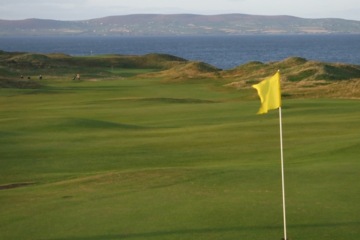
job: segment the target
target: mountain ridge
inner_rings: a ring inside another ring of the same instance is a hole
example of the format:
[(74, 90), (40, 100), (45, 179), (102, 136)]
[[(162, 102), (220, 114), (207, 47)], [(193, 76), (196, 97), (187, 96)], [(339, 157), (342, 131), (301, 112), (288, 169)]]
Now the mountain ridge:
[(85, 20), (69, 21), (33, 18), (21, 20), (0, 20), (0, 36), (168, 36), (173, 35), (177, 36), (186, 35), (238, 35), (261, 34), (339, 34), (343, 33), (350, 34), (360, 34), (360, 21), (334, 18), (325, 18), (313, 19), (284, 15), (271, 16), (261, 15), (237, 14), (204, 15), (192, 14), (133, 14), (131, 15), (124, 15), (110, 16)]

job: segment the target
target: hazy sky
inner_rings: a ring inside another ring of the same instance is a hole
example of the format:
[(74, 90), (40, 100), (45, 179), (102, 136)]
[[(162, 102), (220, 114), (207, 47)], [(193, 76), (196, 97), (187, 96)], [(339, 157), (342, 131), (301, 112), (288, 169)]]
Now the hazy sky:
[(353, 20), (360, 20), (360, 0), (0, 0), (0, 19), (5, 19), (9, 20), (33, 18), (64, 20), (83, 20), (115, 15), (123, 15), (143, 13), (157, 13), (166, 14), (183, 13), (206, 14), (240, 13), (264, 15), (289, 15), (306, 18), (341, 18)]

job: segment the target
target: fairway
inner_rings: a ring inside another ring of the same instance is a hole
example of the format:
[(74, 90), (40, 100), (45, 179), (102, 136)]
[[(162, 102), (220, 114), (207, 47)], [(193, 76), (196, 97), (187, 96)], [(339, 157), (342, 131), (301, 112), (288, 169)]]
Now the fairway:
[[(0, 239), (9, 240), (27, 239), (56, 240), (111, 240), (116, 239), (193, 240), (254, 240), (281, 239), (283, 235), (278, 111), (273, 111), (264, 115), (256, 115), (260, 104), (254, 89), (235, 90), (224, 86), (221, 80), (198, 80), (173, 83), (166, 83), (158, 79), (123, 78), (114, 80), (76, 82), (63, 79), (51, 79), (38, 89), (0, 89)], [(324, 240), (335, 239), (358, 240), (360, 236), (360, 101), (341, 99), (291, 99), (283, 98), (283, 125), (288, 235), (291, 240)]]

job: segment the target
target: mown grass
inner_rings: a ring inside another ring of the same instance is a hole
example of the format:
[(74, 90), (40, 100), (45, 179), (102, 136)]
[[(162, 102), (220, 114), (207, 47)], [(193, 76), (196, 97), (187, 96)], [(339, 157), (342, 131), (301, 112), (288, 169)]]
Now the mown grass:
[[(225, 88), (218, 82), (204, 80), (192, 82), (166, 83), (157, 79), (124, 79), (90, 82), (73, 82), (67, 79), (56, 79), (45, 82), (42, 89), (0, 89), (0, 185), (27, 183), (20, 187), (0, 190), (0, 239), (106, 240), (115, 239), (282, 239), (282, 217), (278, 115), (275, 110), (266, 115), (256, 115), (259, 105), (255, 92), (251, 88), (238, 91)], [(283, 122), (288, 224), (288, 234), (291, 239), (356, 239), (360, 238), (359, 171), (360, 141), (359, 100), (307, 99), (283, 99)]]

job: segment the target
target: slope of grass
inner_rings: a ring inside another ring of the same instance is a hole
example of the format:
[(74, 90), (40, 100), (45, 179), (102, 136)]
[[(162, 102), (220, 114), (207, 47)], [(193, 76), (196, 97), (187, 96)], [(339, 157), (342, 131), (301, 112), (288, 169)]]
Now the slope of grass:
[[(45, 81), (46, 86), (40, 89), (0, 89), (0, 125), (0, 239), (106, 240), (118, 239), (281, 239), (282, 233), (281, 191), (277, 111), (273, 111), (266, 115), (256, 115), (259, 104), (254, 90), (223, 89), (222, 83), (204, 79), (198, 81), (166, 84), (160, 79), (126, 79), (92, 82), (73, 82), (60, 79)], [(288, 222), (288, 232), (291, 239), (348, 239), (357, 240), (360, 236), (359, 198), (360, 142), (359, 102), (355, 100), (307, 99), (284, 99), (283, 116)], [(252, 95), (254, 100), (245, 100)]]
[(338, 63), (327, 63), (311, 61), (297, 57), (292, 57), (282, 61), (266, 63), (256, 62), (251, 62), (234, 69), (223, 72), (222, 76), (224, 80), (228, 82), (227, 85), (239, 89), (250, 89), (253, 84), (257, 83), (267, 77), (272, 75), (280, 69), (282, 85), (282, 91), (284, 96), (296, 98), (317, 98), (322, 97), (335, 98), (360, 98), (360, 92), (359, 84), (360, 76), (360, 66), (356, 65), (350, 65)]
[[(4, 77), (20, 78), (20, 75), (29, 76), (37, 78), (40, 74), (47, 78), (51, 78), (54, 76), (59, 76), (71, 78), (78, 73), (87, 78), (99, 78), (119, 76), (118, 72), (122, 70), (129, 70), (147, 69), (159, 71), (173, 67), (173, 66), (187, 62), (186, 60), (175, 56), (163, 54), (149, 54), (141, 56), (133, 55), (108, 55), (88, 56), (76, 57), (59, 53), (47, 54), (25, 53), (16, 53), (0, 51), (0, 73), (4, 72)], [(128, 75), (124, 75), (123, 77), (128, 77)]]
[(290, 57), (282, 61), (265, 63), (257, 62), (252, 62), (224, 72), (224, 77), (235, 77), (241, 80), (254, 80), (263, 78), (272, 74), (278, 70), (282, 72), (284, 80), (293, 82), (317, 80), (347, 80), (360, 78), (360, 66), (347, 64), (335, 63), (328, 63), (313, 61), (309, 61), (303, 58), (295, 57)]
[(212, 79), (217, 81), (221, 80), (225, 85), (239, 89), (249, 89), (253, 84), (258, 82), (280, 70), (282, 78), (284, 96), (290, 96), (294, 98), (315, 97), (333, 97), (360, 98), (360, 89), (357, 83), (360, 78), (360, 66), (347, 64), (310, 61), (299, 57), (291, 57), (282, 61), (265, 63), (257, 62), (250, 62), (233, 69), (224, 71), (208, 64), (201, 62), (191, 62), (178, 57), (164, 54), (148, 54), (143, 56), (121, 55), (104, 55), (75, 57), (59, 53), (47, 54), (21, 53), (12, 53), (0, 51), (0, 87), (35, 87), (34, 83), (26, 84), (18, 78), (22, 75), (33, 80), (38, 79), (39, 75), (48, 80), (55, 80), (60, 76), (69, 80), (73, 79), (76, 74), (80, 74), (81, 80), (96, 81), (107, 79), (112, 79), (133, 77), (150, 78), (160, 78), (165, 82), (197, 81), (201, 79)]

